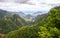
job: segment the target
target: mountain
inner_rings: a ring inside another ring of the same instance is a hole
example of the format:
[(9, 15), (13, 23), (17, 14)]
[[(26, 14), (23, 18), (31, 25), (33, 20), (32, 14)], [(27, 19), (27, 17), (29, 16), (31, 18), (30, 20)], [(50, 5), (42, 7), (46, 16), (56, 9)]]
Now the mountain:
[(35, 24), (39, 25), (40, 26), (41, 26), (48, 22), (47, 19), (48, 15), (49, 17), (48, 13), (40, 15), (39, 15), (35, 17)]
[(33, 16), (30, 14), (26, 14), (22, 11), (18, 12), (15, 12), (15, 14), (17, 14), (22, 18), (26, 20), (24, 21), (32, 21), (33, 20)]
[(36, 15), (41, 15), (42, 12), (40, 11), (38, 11), (33, 14), (35, 15), (38, 16)]
[(27, 15), (22, 12), (23, 11), (17, 12), (13, 12), (5, 10), (0, 9), (0, 18), (1, 18), (6, 15), (7, 16), (11, 15), (9, 16), (16, 14), (17, 14), (21, 17), (23, 18)]
[[(12, 11), (0, 10), (0, 13), (1, 15), (0, 16), (4, 16), (4, 15), (13, 15), (13, 14), (18, 14), (21, 18), (25, 19), (26, 21), (34, 21), (36, 16), (38, 16), (38, 15), (42, 15), (42, 14), (48, 13), (46, 11), (36, 11), (36, 12), (34, 12), (32, 15), (31, 14), (25, 14), (23, 11), (20, 11), (20, 12), (11, 12)], [(3, 15), (2, 15), (3, 14)]]
[(34, 25), (30, 26), (24, 26), (17, 30), (9, 32), (6, 36), (2, 37), (5, 38), (60, 38), (60, 7), (57, 7), (53, 8), (49, 11), (50, 12), (45, 14), (39, 15), (36, 17), (37, 23), (35, 20), (36, 23)]
[(23, 12), (21, 11), (19, 12), (14, 12), (14, 14), (18, 14), (20, 17), (24, 18), (25, 15), (27, 15)]
[(35, 18), (36, 17), (30, 14), (28, 14), (23, 18), (27, 21), (29, 21), (34, 22)]
[(8, 15), (9, 12), (8, 12), (4, 10), (1, 10), (0, 8), (0, 18), (1, 18), (6, 15)]
[(17, 13), (9, 11), (1, 9), (0, 10), (0, 18), (4, 17), (5, 16), (10, 16)]
[(39, 17), (39, 18), (48, 12), (44, 11), (38, 11), (36, 12), (32, 13), (34, 14), (29, 14), (25, 15), (24, 19), (27, 21), (32, 21), (33, 23), (38, 15)]
[(5, 34), (9, 32), (17, 29), (25, 25), (26, 25), (26, 23), (24, 19), (22, 18), (17, 14), (16, 13), (3, 10), (0, 9), (0, 33)]
[(38, 12), (35, 12), (31, 15), (35, 16), (40, 15), (47, 13), (46, 11), (36, 11)]
[(15, 14), (10, 17), (11, 16), (5, 16), (1, 19), (0, 20), (0, 33), (6, 34), (7, 33), (13, 30), (15, 30), (25, 25), (26, 25), (26, 23), (24, 19), (23, 19), (18, 15)]

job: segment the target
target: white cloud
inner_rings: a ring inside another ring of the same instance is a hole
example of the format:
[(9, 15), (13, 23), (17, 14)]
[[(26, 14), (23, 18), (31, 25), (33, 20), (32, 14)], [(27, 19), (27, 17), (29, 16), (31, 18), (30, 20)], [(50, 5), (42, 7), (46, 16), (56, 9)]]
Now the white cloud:
[(12, 2), (23, 3), (29, 1), (27, 0), (0, 0), (2, 2)]
[[(0, 9), (2, 9), (12, 11), (29, 11), (40, 10), (45, 11), (43, 10), (48, 10), (52, 8), (54, 6), (60, 5), (60, 0), (1, 0), (5, 2), (0, 2)], [(25, 4), (22, 3), (26, 2), (25, 3)], [(17, 2), (19, 3), (16, 3)]]
[(40, 4), (45, 5), (51, 5), (51, 4), (55, 5), (60, 4), (60, 0), (29, 0), (28, 2), (33, 4), (36, 5), (42, 5)]
[(50, 5), (51, 4), (60, 4), (60, 0), (0, 0), (0, 1), (5, 2), (14, 2), (21, 3), (25, 3), (37, 5), (46, 4), (44, 5), (48, 4)]
[(21, 11), (19, 10), (23, 11), (27, 11), (31, 10), (29, 11), (40, 10), (47, 10), (51, 8), (51, 7), (48, 6), (47, 8), (46, 6), (44, 7), (37, 5), (33, 5), (25, 4), (13, 3), (9, 3), (3, 2), (5, 3), (1, 2), (0, 3), (0, 9), (8, 10), (13, 11)]

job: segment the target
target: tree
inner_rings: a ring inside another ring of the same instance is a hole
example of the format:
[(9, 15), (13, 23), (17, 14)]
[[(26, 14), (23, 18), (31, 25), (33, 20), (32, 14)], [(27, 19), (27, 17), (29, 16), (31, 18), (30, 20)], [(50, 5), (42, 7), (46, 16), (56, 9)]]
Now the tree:
[(50, 24), (51, 27), (55, 27), (60, 29), (60, 6), (58, 7), (52, 8), (49, 13), (48, 21), (50, 21), (46, 24), (49, 26)]
[(52, 8), (49, 13), (48, 20), (49, 21), (45, 24), (43, 25), (45, 26), (40, 26), (40, 32), (37, 33), (39, 33), (39, 37), (42, 38), (60, 38), (60, 6), (58, 7)]
[(37, 33), (39, 33), (39, 37), (42, 38), (60, 38), (60, 29), (59, 31), (56, 27), (54, 28), (50, 27), (48, 28), (41, 26), (40, 27), (40, 32)]
[(32, 26), (25, 26), (19, 29), (20, 30), (13, 31), (9, 33), (4, 37), (6, 38), (39, 38), (38, 35), (38, 29)]
[(48, 21), (47, 22), (48, 13), (40, 15), (38, 15), (35, 19), (35, 24), (37, 24), (39, 26), (44, 26), (44, 23), (45, 25)]

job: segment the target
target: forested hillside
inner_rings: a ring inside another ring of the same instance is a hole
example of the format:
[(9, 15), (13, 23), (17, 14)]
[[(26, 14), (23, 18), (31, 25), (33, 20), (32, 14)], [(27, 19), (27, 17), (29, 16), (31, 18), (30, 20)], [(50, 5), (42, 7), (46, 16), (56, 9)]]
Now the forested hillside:
[[(30, 26), (24, 26), (18, 29), (19, 30), (12, 31), (7, 34), (3, 37), (1, 38), (60, 38), (60, 5), (59, 7), (55, 7), (50, 10), (47, 15), (43, 15), (42, 19), (41, 20), (37, 19), (40, 21), (37, 21), (37, 24)], [(16, 21), (16, 20), (15, 19), (15, 21)]]
[(0, 18), (1, 18), (9, 13), (10, 12), (8, 12), (4, 10), (4, 11), (0, 9)]
[(47, 18), (49, 14), (47, 13), (45, 14), (39, 15), (35, 17), (35, 24), (43, 26), (42, 25), (48, 22), (47, 19)]
[(10, 13), (6, 11), (2, 10), (0, 10), (0, 34), (6, 34), (11, 31), (15, 30), (25, 25), (26, 25), (26, 24), (25, 20), (18, 15), (17, 14), (13, 14), (13, 15)]

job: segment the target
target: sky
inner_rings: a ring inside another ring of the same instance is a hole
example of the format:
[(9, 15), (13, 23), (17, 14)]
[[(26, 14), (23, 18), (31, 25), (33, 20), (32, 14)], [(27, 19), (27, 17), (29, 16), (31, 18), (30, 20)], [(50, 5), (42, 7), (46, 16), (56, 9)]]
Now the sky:
[(30, 12), (41, 11), (48, 11), (52, 8), (56, 6), (59, 6), (60, 4), (60, 0), (0, 0), (0, 9), (4, 9), (5, 10), (17, 12), (21, 11), (26, 12), (29, 14)]

